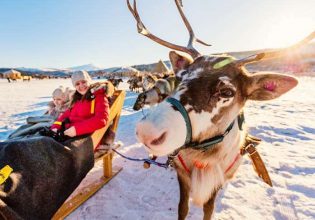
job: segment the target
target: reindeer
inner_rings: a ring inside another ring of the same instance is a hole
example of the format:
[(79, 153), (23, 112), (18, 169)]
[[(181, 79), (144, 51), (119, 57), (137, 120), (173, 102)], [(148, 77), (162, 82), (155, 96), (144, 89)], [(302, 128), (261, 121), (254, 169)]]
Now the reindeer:
[(22, 76), (22, 81), (30, 81), (32, 78), (32, 76)]
[(157, 77), (149, 73), (144, 75), (142, 80), (143, 90), (146, 91), (152, 88), (158, 79)]
[(289, 48), (280, 50), (261, 53), (239, 60), (229, 55), (203, 56), (193, 47), (193, 43), (197, 42), (207, 45), (195, 37), (194, 33), (182, 10), (180, 0), (175, 0), (177, 8), (190, 34), (189, 44), (185, 47), (173, 44), (159, 38), (148, 31), (142, 22), (136, 8), (136, 0), (132, 8), (128, 0), (127, 5), (137, 22), (138, 32), (158, 43), (174, 50), (184, 52), (186, 56), (171, 50), (169, 56), (174, 72), (179, 84), (174, 91), (136, 124), (136, 134), (139, 141), (143, 143), (149, 152), (157, 156), (169, 155), (170, 160), (177, 172), (180, 191), (180, 196), (178, 208), (178, 219), (185, 219), (189, 210), (189, 197), (191, 197), (194, 203), (204, 208), (204, 220), (211, 219), (217, 192), (227, 181), (231, 179), (242, 162), (242, 154), (249, 151), (251, 156), (259, 156), (253, 145), (244, 145), (246, 133), (242, 111), (247, 100), (263, 101), (274, 99), (294, 88), (298, 83), (297, 79), (291, 76), (268, 72), (259, 72), (251, 75), (245, 68), (246, 64), (280, 56), (306, 43), (315, 37), (315, 32), (297, 44)]
[(171, 76), (165, 79), (158, 79), (153, 86), (149, 89), (139, 94), (135, 103), (133, 107), (133, 109), (137, 111), (144, 107), (144, 105), (149, 105), (151, 106), (162, 101), (174, 91), (179, 81), (173, 76)]
[(116, 89), (118, 89), (119, 84), (124, 81), (120, 78), (116, 79), (115, 78), (111, 78), (107, 80), (109, 81), (113, 84)]
[(134, 76), (128, 80), (127, 83), (129, 83), (129, 88), (131, 91), (140, 92), (140, 89), (143, 88), (142, 79), (144, 77), (140, 76)]

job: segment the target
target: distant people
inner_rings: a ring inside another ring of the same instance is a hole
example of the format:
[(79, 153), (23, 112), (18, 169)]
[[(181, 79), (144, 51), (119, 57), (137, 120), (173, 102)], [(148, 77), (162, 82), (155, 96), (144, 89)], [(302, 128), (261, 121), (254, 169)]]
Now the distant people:
[(52, 131), (56, 132), (62, 128), (62, 123), (65, 122), (65, 128), (64, 135), (71, 137), (92, 133), (96, 130), (101, 128), (105, 126), (107, 122), (109, 114), (109, 106), (107, 97), (106, 92), (104, 87), (94, 90), (98, 84), (91, 84), (91, 78), (86, 71), (79, 71), (72, 74), (71, 79), (76, 91), (73, 95), (71, 103), (70, 108), (63, 113), (53, 124), (51, 127)]

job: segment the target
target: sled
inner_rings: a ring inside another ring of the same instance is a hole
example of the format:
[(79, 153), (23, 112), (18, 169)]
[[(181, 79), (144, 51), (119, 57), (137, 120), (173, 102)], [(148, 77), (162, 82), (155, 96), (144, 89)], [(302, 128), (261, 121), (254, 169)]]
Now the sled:
[[(73, 196), (71, 196), (71, 199), (66, 200), (64, 204), (61, 206), (52, 219), (55, 220), (59, 219), (63, 219), (67, 216), (87, 200), (114, 177), (122, 170), (122, 167), (113, 167), (112, 164), (113, 152), (107, 152), (99, 158), (94, 161), (103, 160), (103, 175), (98, 179), (92, 183), (87, 186), (83, 187), (83, 188), (80, 192)], [(110, 112), (108, 122), (106, 126), (94, 132), (91, 136), (93, 143), (94, 150), (100, 142), (103, 136), (109, 127), (115, 132), (116, 132), (118, 125), (119, 120), (124, 101), (125, 95), (125, 91), (117, 90), (112, 97), (112, 101), (110, 107)]]

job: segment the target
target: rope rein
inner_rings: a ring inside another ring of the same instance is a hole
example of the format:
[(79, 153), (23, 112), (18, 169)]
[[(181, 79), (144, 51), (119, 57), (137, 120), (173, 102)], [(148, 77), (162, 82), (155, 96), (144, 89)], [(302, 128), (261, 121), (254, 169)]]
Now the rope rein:
[(167, 169), (169, 166), (168, 162), (164, 163), (157, 162), (153, 160), (149, 159), (138, 158), (134, 158), (126, 156), (118, 152), (117, 150), (113, 149), (112, 149), (113, 151), (122, 157), (129, 160), (137, 162), (144, 162), (158, 166)]

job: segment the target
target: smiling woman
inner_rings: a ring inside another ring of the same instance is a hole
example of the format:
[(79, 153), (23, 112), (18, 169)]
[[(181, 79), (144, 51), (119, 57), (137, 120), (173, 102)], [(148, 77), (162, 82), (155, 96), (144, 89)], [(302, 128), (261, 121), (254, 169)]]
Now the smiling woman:
[[(59, 131), (64, 132), (64, 135), (71, 137), (87, 134), (90, 134), (106, 125), (108, 119), (109, 111), (109, 106), (106, 94), (105, 87), (103, 87), (96, 89), (97, 85), (91, 85), (91, 79), (89, 75), (86, 71), (80, 71), (73, 73), (71, 79), (76, 91), (73, 96), (71, 104), (69, 109), (62, 114), (54, 123), (51, 129), (55, 132)], [(66, 130), (62, 131), (62, 124), (66, 125), (65, 126)]]

